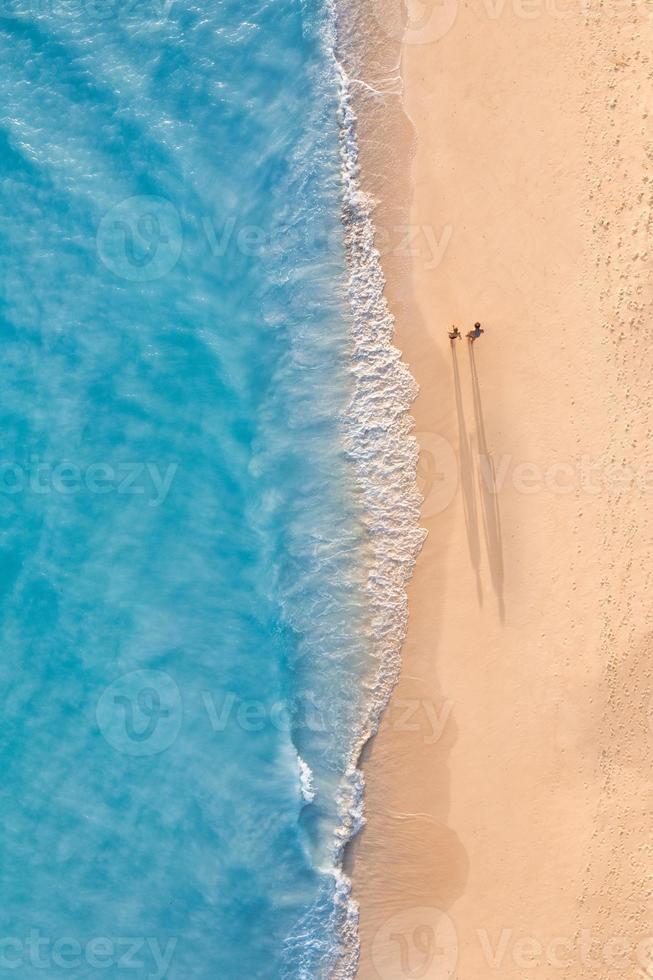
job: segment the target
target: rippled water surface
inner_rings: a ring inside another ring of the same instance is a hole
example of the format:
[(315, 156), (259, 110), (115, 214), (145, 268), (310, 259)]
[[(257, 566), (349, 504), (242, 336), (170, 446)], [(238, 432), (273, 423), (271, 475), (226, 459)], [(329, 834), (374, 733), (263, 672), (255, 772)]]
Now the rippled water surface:
[(26, 980), (37, 977), (316, 978), (328, 975), (338, 956), (338, 931), (348, 903), (333, 841), (370, 659), (367, 597), (361, 580), (365, 545), (351, 460), (343, 448), (342, 415), (351, 398), (350, 338), (346, 312), (337, 77), (328, 47), (328, 11), (319, 0), (100, 3), (12, 0), (0, 19), (1, 302), (0, 423), (1, 832), (0, 915), (5, 969)]

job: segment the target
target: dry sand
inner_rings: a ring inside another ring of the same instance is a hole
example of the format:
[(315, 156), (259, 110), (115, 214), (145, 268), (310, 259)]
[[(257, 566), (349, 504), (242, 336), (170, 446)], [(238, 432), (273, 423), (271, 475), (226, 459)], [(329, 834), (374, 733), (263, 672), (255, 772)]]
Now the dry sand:
[[(451, 980), (653, 977), (651, 910), (651, 575), (653, 478), (652, 405), (653, 3), (586, 5), (574, 0), (469, 0), (415, 3), (401, 49), (404, 110), (416, 132), (415, 152), (406, 157), (408, 123), (400, 118), (392, 61), (400, 13), (393, 0), (371, 0), (378, 37), (392, 54), (384, 65), (376, 47), (364, 71), (377, 112), (395, 120), (399, 152), (379, 164), (379, 129), (362, 131), (365, 181), (380, 198), (379, 225), (392, 228), (385, 260), (389, 300), (397, 318), (397, 342), (422, 389), (414, 409), (422, 453), (420, 472), (428, 537), (409, 589), (410, 616), (402, 676), (366, 763), (368, 825), (353, 850), (354, 893), (361, 906), (361, 980)], [(466, 332), (478, 318), (487, 332), (471, 349), (466, 341), (451, 345), (445, 332), (452, 322)], [(395, 233), (408, 206), (412, 256)]]

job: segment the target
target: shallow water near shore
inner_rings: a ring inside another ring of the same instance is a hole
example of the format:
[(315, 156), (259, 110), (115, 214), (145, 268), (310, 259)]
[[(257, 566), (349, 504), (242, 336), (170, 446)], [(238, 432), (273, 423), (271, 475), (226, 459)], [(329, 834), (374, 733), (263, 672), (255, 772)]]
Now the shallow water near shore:
[[(113, 8), (14, 1), (2, 22), (2, 163), (7, 206), (0, 222), (2, 285), (1, 508), (3, 851), (0, 891), (9, 967), (27, 978), (68, 972), (80, 976), (313, 978), (350, 972), (355, 964), (355, 912), (340, 865), (343, 845), (359, 824), (361, 787), (355, 759), (392, 682), (404, 613), (400, 594), (416, 539), (402, 544), (401, 534), (414, 518), (414, 499), (405, 497), (404, 523), (388, 530), (386, 518), (415, 461), (403, 414), (413, 391), (391, 348), (378, 282), (372, 278), (360, 294), (355, 275), (370, 252), (369, 215), (356, 197), (352, 123), (343, 106), (346, 85), (333, 54), (334, 11), (315, 0), (246, 6), (136, 3)], [(373, 504), (389, 451), (392, 463), (386, 502)], [(386, 568), (377, 556), (387, 539), (394, 545)]]

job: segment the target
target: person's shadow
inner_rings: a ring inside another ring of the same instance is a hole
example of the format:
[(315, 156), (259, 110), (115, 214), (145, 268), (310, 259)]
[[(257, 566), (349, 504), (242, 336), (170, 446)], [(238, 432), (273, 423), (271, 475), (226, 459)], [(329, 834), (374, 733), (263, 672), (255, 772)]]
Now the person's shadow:
[(484, 531), (493, 587), (498, 601), (500, 618), (503, 623), (505, 616), (505, 610), (503, 593), (504, 585), (504, 573), (501, 524), (494, 464), (492, 456), (488, 449), (484, 425), (482, 405), (474, 352), (474, 343), (469, 341), (469, 352), (476, 427), (478, 443), (479, 489), (483, 512)]
[(480, 573), (480, 546), (475, 489), (474, 465), (470, 441), (465, 420), (459, 369), (457, 357), (457, 342), (451, 342), (459, 444), (461, 485), (464, 515), (470, 558), (475, 575), (478, 599), (481, 606), (483, 601), (483, 594)]

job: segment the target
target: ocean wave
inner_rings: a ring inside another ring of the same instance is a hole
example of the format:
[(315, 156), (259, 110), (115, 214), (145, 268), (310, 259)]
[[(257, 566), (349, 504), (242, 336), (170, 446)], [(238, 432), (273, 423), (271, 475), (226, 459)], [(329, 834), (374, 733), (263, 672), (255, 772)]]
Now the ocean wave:
[(304, 802), (308, 804), (313, 802), (316, 796), (313, 773), (310, 767), (302, 758), (298, 753), (297, 757), (299, 772), (299, 779), (301, 796)]
[(353, 103), (352, 82), (339, 57), (338, 12), (335, 0), (330, 0), (327, 40), (339, 91), (340, 149), (343, 189), (343, 220), (348, 269), (347, 288), (352, 346), (353, 395), (345, 413), (346, 451), (354, 464), (358, 488), (364, 503), (364, 522), (372, 545), (365, 587), (369, 604), (375, 669), (368, 702), (353, 744), (339, 799), (341, 822), (335, 833), (335, 901), (341, 947), (331, 973), (332, 980), (346, 980), (356, 973), (359, 958), (358, 907), (351, 894), (351, 882), (342, 869), (345, 848), (364, 825), (364, 775), (359, 765), (364, 744), (375, 734), (402, 667), (400, 653), (406, 635), (408, 611), (406, 586), (427, 532), (419, 524), (421, 497), (415, 480), (419, 451), (410, 410), (419, 388), (393, 342), (394, 320), (384, 294), (386, 284), (379, 251), (375, 246), (374, 200), (362, 189), (356, 115)]

